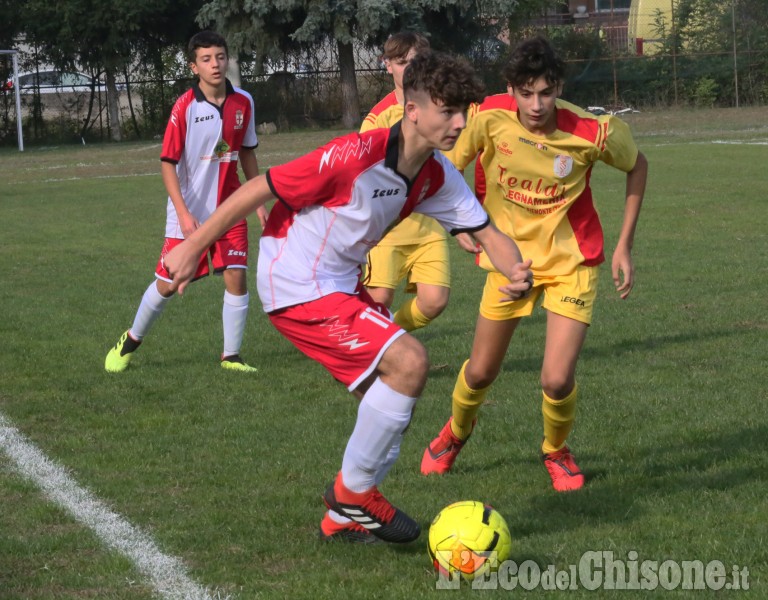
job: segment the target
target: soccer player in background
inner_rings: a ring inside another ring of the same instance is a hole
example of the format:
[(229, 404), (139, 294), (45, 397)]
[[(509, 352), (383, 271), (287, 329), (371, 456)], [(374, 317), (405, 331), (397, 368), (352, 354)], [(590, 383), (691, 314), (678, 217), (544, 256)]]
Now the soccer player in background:
[(306, 355), (322, 365), (361, 400), (356, 423), (347, 444), (339, 473), (323, 496), (328, 509), (321, 522), (320, 536), (328, 540), (408, 542), (419, 537), (419, 524), (387, 500), (377, 488), (399, 454), (400, 442), (427, 379), (428, 355), (421, 343), (388, 318), (389, 311), (370, 297), (361, 283), (361, 268), (367, 254), (391, 226), (414, 212), (431, 216), (452, 233), (471, 231), (497, 269), (507, 277), (498, 295), (513, 301), (531, 288), (529, 261), (523, 262), (514, 242), (495, 228), (459, 173), (438, 150), (450, 150), (465, 125), (468, 105), (481, 99), (483, 87), (467, 62), (426, 50), (413, 59), (403, 75), (404, 118), (391, 128), (348, 134), (246, 183), (195, 232), (165, 257), (165, 265), (173, 280), (172, 289), (182, 292), (194, 276), (198, 257), (224, 230), (273, 198), (277, 198), (260, 241), (256, 286), (265, 311), (278, 331)]
[(556, 491), (579, 490), (585, 481), (566, 442), (574, 421), (578, 389), (575, 376), (576, 365), (591, 321), (598, 283), (598, 265), (604, 261), (603, 235), (589, 183), (594, 164), (599, 160), (626, 173), (626, 190), (623, 222), (612, 260), (612, 277), (620, 298), (627, 299), (635, 282), (631, 251), (647, 178), (647, 159), (638, 150), (627, 125), (615, 116), (594, 116), (560, 99), (565, 67), (545, 38), (538, 37), (523, 41), (514, 51), (504, 71), (508, 84), (506, 93), (487, 97), (479, 106), (472, 106), (466, 130), (447, 156), (461, 170), (479, 155), (487, 186), (483, 206), (497, 227), (516, 241), (524, 257), (532, 259), (534, 279), (532, 294), (510, 303), (497, 291), (507, 280), (481, 253), (477, 262), (489, 271), (480, 306), (471, 353), (459, 373), (452, 399), (452, 417), (424, 452), (421, 468), (423, 474), (448, 472), (474, 428), (479, 408), (500, 371), (509, 343), (522, 317), (529, 316), (540, 298), (547, 313), (546, 338), (541, 372), (543, 428), (542, 457)]
[[(449, 253), (446, 232), (434, 219), (421, 214), (413, 213), (389, 231), (369, 253), (366, 281), (366, 286), (372, 298), (390, 308), (398, 284), (407, 277), (406, 292), (417, 294), (403, 302), (394, 315), (395, 322), (408, 332), (425, 326), (442, 313), (448, 303), (450, 291), (450, 270)], [(404, 31), (391, 35), (384, 44), (383, 55), (387, 70), (392, 75), (395, 88), (373, 107), (362, 123), (360, 133), (381, 127), (389, 128), (403, 117), (403, 72), (415, 55), (430, 48), (429, 40), (419, 32)]]
[[(246, 180), (258, 176), (258, 165), (254, 150), (257, 145), (253, 99), (246, 91), (234, 87), (227, 78), (228, 50), (225, 39), (212, 31), (202, 31), (190, 38), (187, 51), (190, 68), (199, 80), (176, 101), (166, 128), (161, 155), (161, 173), (168, 195), (165, 240), (155, 272), (155, 279), (145, 291), (132, 324), (106, 356), (105, 369), (109, 372), (122, 372), (128, 367), (134, 352), (142, 342), (174, 293), (168, 271), (164, 267), (162, 257), (197, 229), (240, 185), (236, 166), (240, 161)], [(197, 266), (194, 279), (209, 275), (208, 253), (215, 273), (223, 275), (225, 289), (222, 314), (224, 341), (220, 364), (223, 369), (255, 373), (255, 368), (243, 362), (240, 352), (249, 305), (246, 277), (248, 250), (247, 221), (241, 220), (213, 241)], [(266, 220), (266, 209), (261, 208), (258, 215), (263, 225)]]

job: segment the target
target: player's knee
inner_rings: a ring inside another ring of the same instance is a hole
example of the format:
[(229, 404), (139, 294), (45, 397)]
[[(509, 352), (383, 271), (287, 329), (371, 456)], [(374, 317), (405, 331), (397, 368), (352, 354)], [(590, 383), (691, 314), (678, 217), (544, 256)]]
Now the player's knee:
[(224, 271), (224, 276), (225, 288), (229, 293), (237, 296), (241, 296), (247, 294), (247, 273), (245, 269), (228, 269)]
[(385, 353), (379, 365), (380, 372), (387, 379), (397, 383), (392, 386), (408, 395), (419, 396), (426, 382), (429, 365), (428, 353), (425, 347), (415, 338), (409, 335), (401, 335)]
[(421, 379), (426, 382), (427, 373), (429, 368), (429, 360), (427, 351), (424, 345), (411, 336), (407, 336), (410, 341), (401, 355), (401, 368), (405, 371), (410, 372), (414, 378)]
[(571, 393), (575, 385), (575, 380), (570, 374), (564, 373), (542, 373), (541, 378), (541, 384), (543, 392), (550, 398), (557, 400), (565, 398)]
[(170, 288), (171, 284), (161, 279), (156, 279), (156, 288), (159, 294), (165, 298), (169, 298), (176, 293)]
[(425, 302), (423, 306), (420, 306), (420, 309), (424, 316), (432, 320), (439, 316), (445, 309), (447, 305), (447, 298), (445, 301), (435, 302)]
[(499, 369), (489, 366), (475, 365), (470, 361), (465, 369), (465, 380), (468, 387), (478, 390), (488, 387), (495, 381), (499, 374)]
[(439, 287), (437, 291), (423, 294), (418, 297), (418, 305), (421, 312), (429, 319), (433, 319), (440, 315), (445, 309), (448, 303), (450, 294), (449, 288)]

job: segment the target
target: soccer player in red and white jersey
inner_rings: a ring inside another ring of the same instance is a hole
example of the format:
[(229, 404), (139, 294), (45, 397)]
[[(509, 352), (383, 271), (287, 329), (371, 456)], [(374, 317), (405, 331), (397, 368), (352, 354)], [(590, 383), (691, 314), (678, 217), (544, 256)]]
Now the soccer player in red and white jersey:
[(599, 160), (626, 173), (625, 215), (612, 262), (612, 274), (617, 291), (624, 300), (634, 287), (634, 270), (631, 251), (647, 178), (647, 160), (638, 150), (627, 125), (615, 116), (597, 117), (559, 99), (565, 67), (546, 40), (537, 36), (518, 45), (504, 71), (509, 93), (490, 96), (471, 110), (468, 125), (448, 157), (462, 170), (479, 154), (486, 186), (483, 206), (497, 227), (516, 241), (525, 257), (532, 259), (533, 287), (531, 295), (510, 303), (497, 290), (506, 282), (505, 275), (488, 262), (485, 254), (479, 254), (479, 265), (489, 270), (469, 360), (462, 366), (453, 393), (452, 416), (424, 452), (421, 469), (424, 474), (448, 472), (473, 429), (480, 406), (499, 373), (510, 342), (521, 318), (530, 315), (539, 297), (547, 314), (546, 338), (541, 372), (543, 427), (542, 457), (556, 491), (581, 489), (585, 479), (566, 444), (574, 419), (578, 390), (575, 377), (576, 364), (591, 321), (598, 279), (598, 265), (604, 261), (602, 228), (594, 205), (589, 181), (594, 164)]
[[(128, 367), (133, 355), (175, 292), (162, 259), (168, 252), (196, 230), (240, 185), (237, 169), (239, 160), (247, 180), (258, 176), (258, 165), (254, 150), (257, 145), (253, 99), (247, 92), (233, 86), (225, 77), (228, 63), (228, 49), (224, 38), (210, 30), (193, 35), (188, 45), (188, 57), (191, 70), (198, 78), (197, 84), (176, 100), (165, 132), (161, 157), (162, 176), (168, 195), (165, 240), (155, 271), (155, 279), (144, 293), (131, 328), (125, 332), (106, 357), (105, 368), (108, 372), (122, 372)], [(194, 279), (209, 275), (209, 255), (215, 273), (223, 275), (225, 289), (222, 314), (224, 341), (220, 364), (223, 369), (245, 372), (257, 371), (241, 359), (240, 352), (249, 305), (246, 277), (248, 250), (247, 222), (242, 219), (212, 242), (204, 255), (200, 257)], [(261, 208), (258, 214), (263, 227), (266, 221), (266, 210)]]
[(275, 196), (276, 200), (260, 242), (257, 278), (258, 294), (273, 325), (304, 354), (320, 363), (361, 400), (356, 424), (346, 447), (340, 471), (323, 497), (329, 509), (321, 521), (321, 537), (365, 542), (377, 538), (392, 542), (409, 542), (419, 537), (419, 524), (395, 507), (377, 489), (398, 454), (401, 439), (426, 380), (429, 359), (421, 343), (388, 318), (388, 311), (372, 300), (361, 285), (361, 267), (369, 250), (385, 235), (386, 231), (413, 212), (431, 216), (451, 233), (471, 231), (491, 260), (508, 279), (498, 293), (511, 301), (523, 296), (531, 287), (529, 262), (524, 262), (514, 242), (495, 228), (457, 171), (438, 150), (450, 150), (465, 125), (467, 106), (481, 98), (483, 88), (467, 63), (443, 54), (424, 52), (415, 57), (404, 73), (404, 118), (391, 128), (345, 135), (292, 162), (271, 168), (266, 174), (248, 182), (214, 213), (205, 224), (164, 258), (179, 293), (193, 279), (198, 255), (227, 228)]

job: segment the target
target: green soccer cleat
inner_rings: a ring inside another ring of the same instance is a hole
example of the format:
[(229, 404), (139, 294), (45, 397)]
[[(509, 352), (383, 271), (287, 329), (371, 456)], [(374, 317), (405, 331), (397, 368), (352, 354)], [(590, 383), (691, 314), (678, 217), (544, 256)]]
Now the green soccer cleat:
[(258, 372), (258, 369), (245, 363), (239, 355), (233, 355), (225, 357), (221, 361), (221, 366), (223, 369), (248, 373), (254, 373)]
[(117, 373), (125, 371), (128, 367), (132, 357), (132, 354), (140, 344), (129, 335), (129, 331), (125, 331), (122, 335), (118, 342), (108, 353), (105, 360), (105, 371), (112, 373)]

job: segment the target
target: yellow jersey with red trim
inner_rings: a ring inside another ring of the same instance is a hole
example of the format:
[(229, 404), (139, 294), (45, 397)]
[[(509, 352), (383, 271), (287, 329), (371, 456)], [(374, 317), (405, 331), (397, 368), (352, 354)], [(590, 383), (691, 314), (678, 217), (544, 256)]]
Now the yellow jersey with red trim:
[[(605, 261), (603, 231), (593, 199), (590, 181), (594, 164), (600, 161), (628, 173), (637, 161), (638, 150), (627, 124), (617, 117), (608, 115), (596, 116), (560, 99), (556, 101), (557, 128), (551, 135), (535, 136), (518, 121), (516, 100), (510, 94), (498, 94), (470, 107), (467, 126), (452, 150), (444, 154), (462, 171), (479, 153), (486, 184), (483, 206), (496, 226), (517, 242), (524, 259), (533, 259), (532, 270), (535, 276), (571, 274), (578, 265), (595, 266)], [(477, 256), (478, 264), (489, 271), (495, 270), (483, 252)]]
[[(446, 231), (432, 218), (416, 213), (412, 213), (391, 230), (387, 234), (377, 245), (382, 246), (400, 246), (418, 244), (430, 241), (438, 241), (447, 239)], [(404, 111), (402, 105), (398, 102), (394, 90), (373, 107), (363, 121), (360, 129), (360, 133), (377, 128), (389, 128), (402, 119)]]

